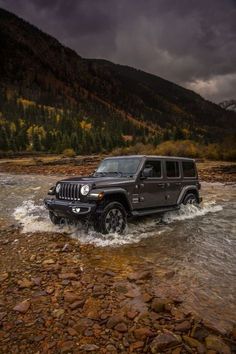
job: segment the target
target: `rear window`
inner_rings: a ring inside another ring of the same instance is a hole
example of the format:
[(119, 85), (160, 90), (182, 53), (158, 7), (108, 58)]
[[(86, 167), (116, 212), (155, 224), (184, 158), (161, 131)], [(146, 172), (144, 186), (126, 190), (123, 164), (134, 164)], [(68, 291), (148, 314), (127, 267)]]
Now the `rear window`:
[(172, 178), (176, 178), (180, 177), (180, 173), (179, 164), (177, 161), (166, 161), (166, 169), (167, 177)]
[(183, 176), (186, 177), (195, 177), (196, 175), (195, 163), (191, 161), (184, 161), (186, 162), (182, 162), (183, 170)]

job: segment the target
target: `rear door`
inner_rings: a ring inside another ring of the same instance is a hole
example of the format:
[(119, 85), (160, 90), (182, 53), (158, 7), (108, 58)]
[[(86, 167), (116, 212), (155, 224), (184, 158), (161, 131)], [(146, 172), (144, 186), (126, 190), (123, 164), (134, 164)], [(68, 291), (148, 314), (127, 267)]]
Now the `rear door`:
[(145, 162), (144, 167), (152, 167), (152, 176), (145, 179), (140, 179), (139, 186), (139, 194), (140, 194), (139, 198), (140, 202), (138, 208), (149, 208), (160, 207), (165, 205), (165, 184), (163, 179), (164, 175), (163, 161), (156, 159), (150, 159)]
[(176, 160), (167, 159), (169, 160), (165, 160), (165, 173), (166, 179), (165, 198), (166, 202), (165, 205), (176, 205), (179, 196), (182, 188), (180, 162)]

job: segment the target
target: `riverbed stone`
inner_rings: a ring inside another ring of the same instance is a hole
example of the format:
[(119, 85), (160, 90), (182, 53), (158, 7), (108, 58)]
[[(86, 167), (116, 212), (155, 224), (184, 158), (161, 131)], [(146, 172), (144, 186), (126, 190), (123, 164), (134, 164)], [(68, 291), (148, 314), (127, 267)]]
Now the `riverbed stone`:
[(184, 332), (188, 331), (191, 327), (191, 323), (188, 321), (185, 321), (181, 322), (175, 325), (175, 330), (180, 332)]
[(153, 333), (150, 329), (149, 327), (140, 327), (142, 328), (135, 329), (133, 333), (134, 333), (134, 337), (137, 339), (143, 340), (147, 338), (147, 337), (151, 337), (153, 334)]
[(221, 338), (214, 335), (210, 335), (205, 338), (206, 348), (210, 350), (214, 350), (218, 352), (216, 353), (223, 354), (230, 354), (231, 352), (231, 351), (228, 345), (224, 343), (224, 342)]
[(109, 318), (106, 324), (106, 327), (110, 329), (114, 328), (118, 323), (120, 323), (125, 322), (124, 317), (121, 315), (114, 315), (110, 317)]
[(166, 332), (160, 334), (154, 338), (150, 345), (151, 354), (152, 353), (154, 354), (158, 353), (162, 350), (168, 349), (181, 343), (181, 337), (177, 335), (170, 331), (166, 331)]
[(156, 312), (158, 313), (161, 312), (165, 311), (165, 307), (167, 303), (168, 305), (168, 300), (166, 299), (154, 298), (151, 305), (151, 309)]
[(25, 300), (17, 304), (13, 309), (15, 311), (21, 313), (25, 313), (29, 310), (30, 306), (30, 302), (28, 298), (27, 300)]
[(117, 324), (114, 329), (118, 331), (118, 332), (125, 333), (128, 331), (127, 325), (123, 322), (121, 322)]

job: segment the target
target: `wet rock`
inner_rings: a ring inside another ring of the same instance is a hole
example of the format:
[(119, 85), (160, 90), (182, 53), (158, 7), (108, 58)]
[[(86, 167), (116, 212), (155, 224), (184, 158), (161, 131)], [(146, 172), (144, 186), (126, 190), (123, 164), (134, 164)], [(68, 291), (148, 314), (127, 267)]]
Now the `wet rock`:
[(175, 348), (174, 350), (172, 350), (171, 354), (181, 354), (182, 348), (180, 347)]
[(122, 323), (118, 323), (115, 327), (115, 331), (116, 330), (119, 332), (123, 333), (127, 332), (128, 329), (126, 324), (124, 322), (120, 322)]
[(106, 347), (106, 353), (116, 354), (117, 352), (117, 350), (115, 346), (111, 344), (108, 344)]
[(46, 289), (46, 293), (50, 295), (53, 294), (55, 290), (54, 287), (50, 286), (49, 285)]
[(110, 329), (114, 328), (118, 323), (120, 323), (124, 322), (124, 317), (120, 315), (114, 315), (110, 317), (109, 318), (107, 322), (106, 327)]
[(74, 280), (78, 279), (78, 275), (74, 273), (61, 273), (63, 274), (59, 274), (59, 278), (63, 280)]
[(117, 274), (116, 273), (110, 270), (106, 270), (104, 274), (108, 276), (113, 277)]
[(55, 262), (53, 259), (47, 259), (43, 261), (42, 264), (42, 265), (47, 267), (48, 266), (56, 263)]
[(231, 334), (234, 340), (236, 341), (236, 325), (234, 326), (233, 326)]
[(230, 354), (231, 352), (231, 351), (228, 345), (227, 346), (221, 338), (214, 335), (210, 335), (205, 338), (205, 341), (207, 349), (211, 350), (215, 350), (217, 353), (224, 354)]
[(197, 348), (201, 346), (201, 343), (197, 340), (194, 338), (190, 337), (186, 335), (182, 335), (184, 336), (182, 337), (185, 343), (189, 346), (193, 348)]
[(25, 313), (29, 310), (30, 306), (30, 302), (27, 298), (27, 300), (25, 300), (18, 304), (13, 308), (13, 310), (21, 313)]
[(76, 301), (69, 305), (69, 306), (72, 310), (76, 309), (81, 308), (84, 306), (85, 301), (83, 300), (79, 301)]
[(60, 346), (60, 353), (73, 353), (75, 344), (74, 343), (73, 341), (65, 341), (67, 342), (63, 342)]
[(0, 312), (0, 320), (1, 322), (4, 318), (5, 316), (6, 318), (7, 312)]
[(138, 314), (138, 312), (134, 311), (128, 311), (126, 314), (127, 318), (130, 318), (128, 319), (133, 320)]
[(54, 318), (59, 318), (63, 316), (65, 312), (65, 310), (63, 309), (54, 309), (52, 313), (52, 314)]
[(181, 337), (177, 335), (172, 332), (168, 331), (169, 332), (162, 333), (155, 337), (153, 341), (151, 342), (150, 347), (151, 353), (155, 354), (160, 352), (162, 350), (166, 350), (164, 349), (170, 348), (177, 345), (181, 343)]
[(134, 352), (139, 349), (143, 348), (144, 344), (144, 342), (142, 341), (138, 341), (133, 343), (130, 345), (130, 352)]
[(86, 352), (90, 352), (99, 350), (99, 346), (98, 346), (94, 344), (85, 344), (81, 346), (80, 345), (80, 350), (82, 350)]
[(188, 331), (191, 327), (191, 323), (188, 321), (184, 321), (175, 325), (175, 330), (177, 331), (184, 332)]
[(17, 281), (17, 283), (20, 289), (29, 288), (31, 288), (33, 286), (33, 282), (27, 279), (28, 278), (24, 278), (21, 280)]
[(73, 336), (77, 336), (78, 334), (78, 333), (74, 328), (70, 327), (66, 329), (68, 330), (66, 331), (70, 334), (69, 335)]
[(165, 307), (168, 303), (168, 300), (166, 299), (162, 299), (156, 298), (152, 300), (151, 308), (152, 310), (158, 313), (161, 312), (165, 311)]
[(9, 275), (9, 273), (5, 272), (6, 273), (1, 273), (0, 276), (0, 283), (1, 283), (8, 279)]
[(206, 320), (203, 320), (203, 324), (205, 327), (207, 329), (212, 332), (214, 332), (218, 335), (220, 335), (224, 336), (226, 333), (226, 331), (224, 327), (223, 329), (219, 321), (217, 322), (210, 322)]
[(103, 295), (105, 295), (106, 291), (106, 290), (104, 285), (95, 285), (93, 288), (93, 296), (96, 297)]
[(39, 277), (34, 277), (31, 279), (34, 285), (38, 286), (42, 285), (41, 284), (42, 279)]
[(149, 295), (148, 293), (144, 293), (142, 296), (142, 300), (146, 303), (150, 302), (152, 300), (153, 296)]
[(129, 281), (147, 280), (148, 280), (152, 278), (152, 274), (151, 271), (139, 271), (141, 272), (137, 272), (129, 274), (127, 277)]
[(191, 337), (192, 337), (200, 341), (202, 341), (209, 335), (209, 331), (203, 326), (199, 324), (195, 324), (192, 329), (191, 333)]
[(151, 337), (153, 334), (154, 333), (150, 330), (151, 329), (147, 327), (143, 327), (141, 328), (135, 329), (133, 333), (134, 333), (134, 337), (137, 339), (145, 340), (147, 337)]
[(76, 303), (74, 302), (79, 301), (81, 300), (79, 295), (76, 294), (72, 292), (67, 291), (65, 292), (64, 293), (64, 301), (68, 302), (69, 303)]

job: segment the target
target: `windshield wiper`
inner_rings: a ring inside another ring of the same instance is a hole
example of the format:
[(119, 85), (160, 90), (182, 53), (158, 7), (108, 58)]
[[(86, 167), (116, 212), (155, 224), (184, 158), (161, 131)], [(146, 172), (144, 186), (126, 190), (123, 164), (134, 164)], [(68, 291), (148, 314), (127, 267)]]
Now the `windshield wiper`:
[(115, 175), (122, 176), (123, 174), (122, 172), (112, 171), (114, 172), (110, 171), (110, 172), (108, 171), (106, 172), (95, 172), (94, 176), (97, 177), (95, 176), (100, 176)]

